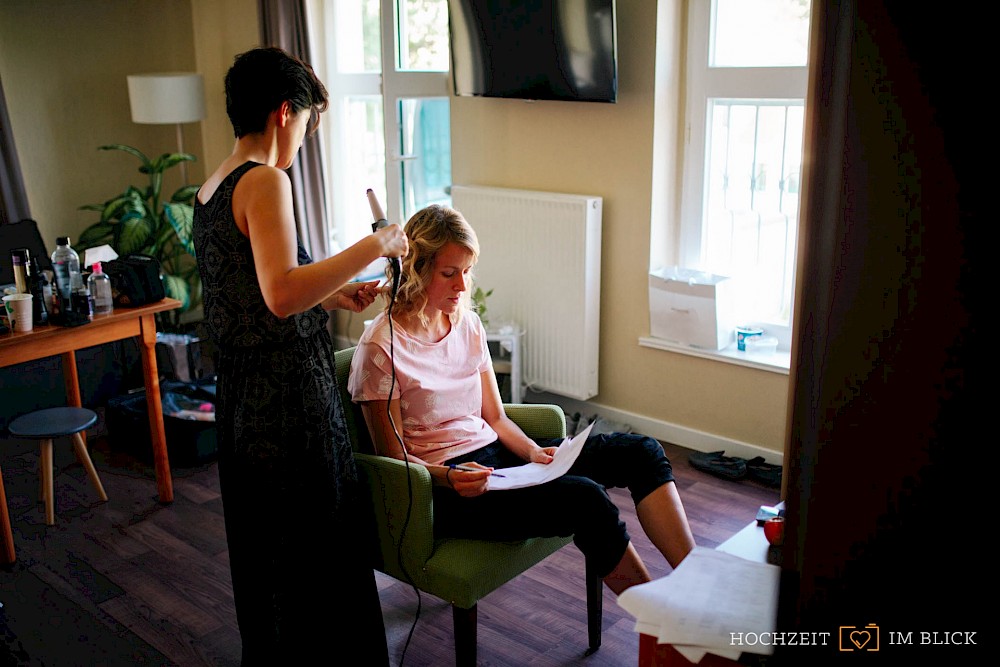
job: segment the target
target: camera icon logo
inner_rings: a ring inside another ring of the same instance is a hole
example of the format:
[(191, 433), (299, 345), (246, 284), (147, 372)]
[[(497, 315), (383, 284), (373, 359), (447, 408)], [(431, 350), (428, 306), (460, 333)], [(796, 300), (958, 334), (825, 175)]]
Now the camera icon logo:
[(839, 626), (839, 651), (844, 652), (862, 651), (869, 652), (875, 652), (879, 651), (880, 641), (880, 630), (878, 625), (871, 623), (861, 628), (854, 626)]

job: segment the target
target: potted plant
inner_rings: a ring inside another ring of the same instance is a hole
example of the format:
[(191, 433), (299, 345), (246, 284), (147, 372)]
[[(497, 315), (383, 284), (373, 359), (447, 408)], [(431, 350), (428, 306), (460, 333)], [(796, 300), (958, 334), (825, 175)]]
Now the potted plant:
[(479, 317), (483, 324), (484, 328), (488, 328), (487, 308), (486, 299), (493, 293), (493, 289), (486, 291), (477, 286), (471, 295), (472, 309)]
[(185, 184), (164, 201), (162, 193), (163, 173), (182, 162), (196, 160), (193, 155), (185, 153), (168, 153), (152, 160), (136, 148), (119, 144), (99, 146), (99, 150), (116, 150), (128, 153), (140, 160), (139, 172), (148, 176), (148, 184), (141, 187), (130, 185), (121, 193), (100, 204), (83, 205), (79, 209), (97, 211), (100, 215), (100, 220), (84, 230), (78, 240), (77, 249), (82, 250), (106, 244), (111, 246), (120, 256), (135, 253), (151, 256), (159, 261), (165, 294), (182, 302), (181, 308), (164, 313), (164, 328), (179, 329), (181, 314), (201, 304), (201, 287), (192, 236), (193, 200), (200, 186)]

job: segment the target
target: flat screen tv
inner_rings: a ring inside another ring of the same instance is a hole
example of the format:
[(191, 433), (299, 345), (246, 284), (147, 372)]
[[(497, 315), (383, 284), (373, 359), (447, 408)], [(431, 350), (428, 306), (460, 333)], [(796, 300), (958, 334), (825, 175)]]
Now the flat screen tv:
[(600, 102), (616, 102), (618, 85), (615, 0), (449, 0), (451, 55), (455, 95), (525, 99)]

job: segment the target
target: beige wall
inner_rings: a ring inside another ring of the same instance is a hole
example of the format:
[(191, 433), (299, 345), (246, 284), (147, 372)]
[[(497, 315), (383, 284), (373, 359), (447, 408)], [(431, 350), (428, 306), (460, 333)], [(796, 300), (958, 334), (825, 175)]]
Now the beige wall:
[[(453, 182), (597, 195), (604, 197), (601, 312), (600, 393), (593, 401), (607, 407), (780, 452), (784, 446), (787, 376), (641, 347), (637, 339), (649, 334), (647, 279), (653, 190), (661, 190), (660, 215), (669, 219), (675, 200), (661, 193), (674, 189), (670, 168), (657, 172), (658, 182), (653, 181), (654, 131), (654, 54), (656, 50), (657, 4), (619, 1), (620, 92), (618, 104), (606, 104), (455, 98), (452, 105)], [(661, 75), (658, 112), (676, 118), (679, 73)], [(677, 68), (677, 29), (672, 43), (661, 45), (661, 63)], [(660, 18), (668, 30), (678, 24), (679, 7), (669, 2)], [(656, 137), (660, 156), (675, 145), (676, 137)]]
[[(787, 376), (640, 347), (637, 339), (648, 334), (647, 261), (651, 254), (650, 229), (651, 212), (668, 221), (675, 207), (676, 172), (663, 161), (675, 152), (679, 78), (678, 53), (680, 5), (671, 0), (658, 15), (655, 2), (619, 2), (620, 101), (615, 105), (455, 98), (452, 110), (454, 182), (601, 195), (604, 199), (600, 391), (595, 403), (613, 410), (777, 452), (784, 448)], [(257, 43), (256, 3), (252, 0), (104, 0), (84, 3), (67, 0), (5, 0), (0, 3), (0, 67), (33, 214), (50, 245), (58, 234), (76, 235), (94, 218), (76, 209), (80, 204), (102, 201), (139, 177), (127, 156), (95, 151), (101, 143), (128, 143), (152, 154), (175, 149), (173, 127), (135, 125), (129, 115), (125, 75), (142, 71), (195, 70), (204, 73), (210, 113), (205, 121), (185, 127), (185, 147), (200, 157), (189, 173), (192, 182), (204, 176), (203, 165), (214, 165), (232, 149), (232, 138), (222, 99), (221, 80), (234, 55)], [(672, 38), (656, 44), (656, 26), (658, 19)], [(668, 120), (654, 133), (654, 117)], [(354, 316), (350, 330), (355, 330), (363, 316)], [(655, 58), (662, 64), (654, 80)]]
[(204, 140), (202, 149), (203, 162), (210, 172), (232, 151), (235, 139), (225, 108), (224, 77), (232, 63), (235, 56), (259, 44), (259, 30), (256, 0), (191, 0), (194, 28), (194, 46), (198, 69), (205, 77), (205, 89), (207, 105), (207, 117), (201, 124)]
[[(126, 77), (131, 73), (196, 70), (205, 76), (207, 119), (182, 126), (185, 150), (198, 158), (187, 167), (190, 182), (203, 180), (207, 166), (219, 163), (233, 148), (232, 131), (225, 114), (222, 79), (234, 55), (259, 43), (255, 0), (98, 0), (90, 3), (73, 0), (3, 0), (0, 4), (0, 70), (32, 214), (38, 222), (47, 245), (53, 248), (56, 235), (75, 236), (95, 220), (95, 213), (78, 210), (79, 205), (102, 202), (131, 184), (145, 185), (145, 177), (138, 173), (138, 161), (124, 153), (99, 151), (97, 146), (114, 143), (132, 145), (150, 156), (177, 150), (175, 126), (142, 125), (131, 122)], [(168, 173), (165, 190), (170, 193), (180, 185), (179, 168)]]
[[(32, 215), (38, 221), (45, 243), (53, 249), (56, 235), (75, 236), (96, 219), (96, 213), (77, 210), (80, 205), (102, 202), (123, 190), (127, 184), (145, 185), (145, 177), (137, 172), (139, 161), (123, 152), (96, 150), (101, 145), (116, 143), (129, 144), (150, 155), (176, 151), (175, 126), (142, 125), (131, 123), (126, 76), (133, 73), (195, 70), (190, 0), (139, 1), (135, 0), (101, 0), (93, 3), (68, 0), (5, 0), (0, 3), (0, 70)], [(201, 141), (198, 123), (185, 126), (185, 148), (195, 152)], [(204, 176), (200, 163), (189, 168), (189, 180), (196, 181)], [(165, 185), (170, 192), (180, 184), (179, 169)]]

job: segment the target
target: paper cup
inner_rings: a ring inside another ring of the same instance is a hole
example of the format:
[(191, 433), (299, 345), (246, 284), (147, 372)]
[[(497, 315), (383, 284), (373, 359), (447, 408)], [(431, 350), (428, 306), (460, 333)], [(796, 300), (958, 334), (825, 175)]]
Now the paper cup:
[(739, 351), (747, 351), (746, 342), (748, 338), (762, 336), (763, 330), (759, 328), (751, 327), (737, 327), (736, 332), (736, 337)]
[(32, 294), (21, 293), (4, 296), (3, 300), (13, 331), (18, 332), (27, 332), (32, 330), (33, 324)]

